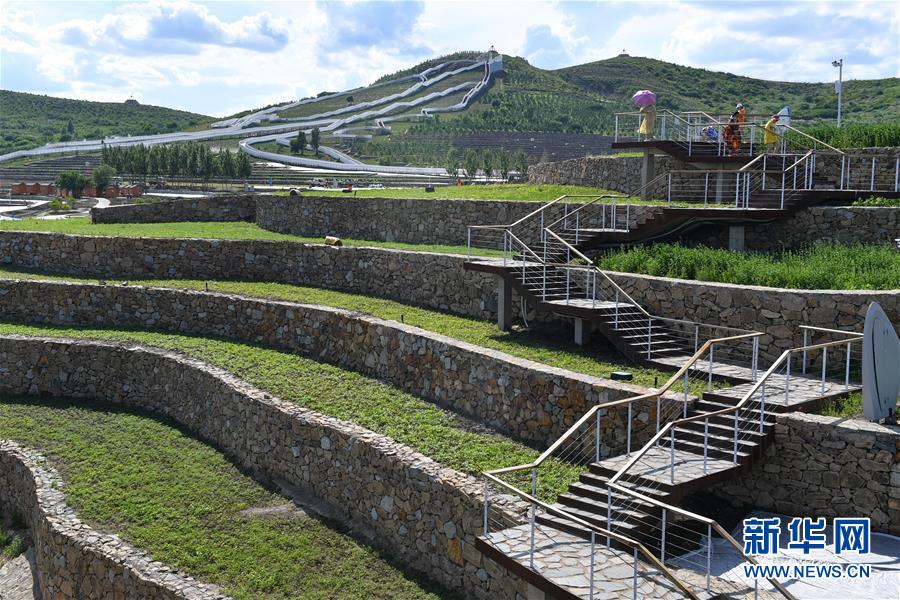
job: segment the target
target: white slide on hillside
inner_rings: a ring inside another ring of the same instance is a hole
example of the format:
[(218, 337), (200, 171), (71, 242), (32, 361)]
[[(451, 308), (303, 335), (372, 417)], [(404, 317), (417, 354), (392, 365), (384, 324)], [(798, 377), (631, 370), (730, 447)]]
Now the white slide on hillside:
[[(164, 144), (238, 138), (240, 150), (253, 157), (272, 162), (314, 168), (379, 173), (425, 175), (446, 175), (445, 169), (436, 167), (381, 166), (364, 164), (344, 153), (330, 147), (320, 146), (320, 151), (338, 162), (292, 156), (257, 149), (252, 145), (271, 141), (289, 146), (291, 137), (301, 130), (309, 132), (316, 128), (331, 133), (334, 137), (370, 139), (374, 135), (391, 132), (387, 122), (412, 121), (432, 118), (433, 114), (466, 110), (490, 84), (493, 74), (502, 69), (502, 55), (490, 53), (475, 59), (446, 61), (418, 73), (343, 92), (324, 95), (266, 108), (241, 117), (219, 121), (212, 124), (209, 130), (123, 137), (113, 136), (104, 139), (54, 143), (27, 150), (21, 150), (0, 155), (0, 162), (25, 157), (36, 157), (71, 152), (96, 152), (104, 147)], [(279, 117), (278, 113), (303, 105), (408, 81), (414, 82), (408, 88), (376, 99), (304, 117)], [(468, 81), (437, 91), (417, 96), (431, 87), (453, 76), (479, 69), (484, 71), (479, 81)], [(466, 91), (460, 101), (448, 106), (428, 107), (432, 103)], [(375, 121), (376, 125), (347, 126), (364, 121)], [(421, 106), (420, 113), (402, 114)], [(273, 124), (260, 125), (264, 120)]]

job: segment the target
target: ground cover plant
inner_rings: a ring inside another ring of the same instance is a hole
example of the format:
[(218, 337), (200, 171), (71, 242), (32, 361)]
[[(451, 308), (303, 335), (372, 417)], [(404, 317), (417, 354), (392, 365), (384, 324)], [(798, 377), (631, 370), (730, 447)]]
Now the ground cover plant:
[(900, 254), (888, 245), (874, 246), (819, 243), (797, 251), (772, 254), (750, 253), (738, 253), (727, 250), (704, 247), (686, 247), (675, 244), (659, 244), (610, 253), (599, 257), (600, 267), (608, 270), (705, 281), (802, 289), (900, 289)]
[[(353, 195), (360, 197), (389, 198), (434, 199), (518, 200), (540, 202), (548, 202), (564, 195), (587, 195), (591, 197), (571, 198), (570, 202), (587, 202), (597, 195), (608, 195), (625, 196), (619, 192), (585, 186), (549, 184), (490, 184), (482, 185), (444, 186), (436, 188), (434, 192), (424, 192), (422, 188), (356, 189)], [(305, 193), (306, 195), (327, 196), (348, 196), (339, 190), (316, 190)], [(622, 198), (622, 202), (634, 203), (641, 201), (636, 198)]]
[[(305, 243), (323, 243), (325, 237), (306, 237), (279, 233), (260, 228), (255, 223), (241, 222), (191, 222), (132, 224), (93, 224), (86, 217), (54, 220), (36, 219), (4, 220), (0, 222), (0, 231), (25, 231), (120, 237), (179, 238), (197, 238), (239, 240), (263, 240), (286, 241)], [(351, 246), (364, 246), (430, 252), (464, 254), (468, 252), (467, 246), (437, 245), (422, 245), (394, 242), (372, 241), (341, 238), (344, 245)], [(484, 256), (501, 255), (500, 251), (472, 248), (471, 253)]]
[[(223, 454), (174, 425), (155, 416), (135, 414), (101, 403), (0, 396), (0, 438), (10, 439), (43, 453), (63, 478), (68, 502), (85, 522), (103, 531), (115, 533), (162, 561), (179, 568), (204, 581), (216, 583), (236, 599), (341, 598), (394, 598), (411, 599), (444, 597), (447, 593), (405, 575), (371, 548), (356, 542), (333, 525), (288, 507), (289, 500), (270, 491), (240, 472)], [(282, 507), (282, 512), (251, 516), (247, 509), (262, 511)]]
[[(141, 331), (42, 326), (0, 323), (0, 335), (11, 334), (134, 342), (178, 352), (217, 366), (282, 399), (330, 416), (355, 423), (405, 444), (447, 466), (476, 476), (486, 470), (529, 463), (539, 456), (538, 451), (468, 421), (456, 414), (372, 378), (294, 354), (222, 339)], [(549, 500), (566, 489), (569, 483), (576, 480), (581, 468), (551, 460), (542, 466), (541, 481)]]
[(868, 198), (861, 199), (854, 201), (853, 206), (884, 207), (896, 207), (900, 208), (900, 198), (889, 198), (873, 196)]
[[(671, 373), (629, 364), (624, 358), (612, 351), (600, 348), (596, 345), (583, 348), (573, 345), (571, 325), (533, 323), (529, 330), (500, 332), (494, 321), (461, 316), (383, 298), (306, 286), (261, 282), (237, 282), (217, 280), (160, 279), (140, 280), (130, 279), (128, 284), (184, 289), (203, 290), (334, 307), (362, 313), (389, 320), (398, 321), (480, 346), (552, 366), (608, 379), (613, 371), (630, 371), (636, 384), (655, 387), (665, 382)], [(91, 282), (97, 279), (44, 275), (0, 267), (0, 277)], [(114, 280), (106, 280), (111, 284), (121, 283)]]

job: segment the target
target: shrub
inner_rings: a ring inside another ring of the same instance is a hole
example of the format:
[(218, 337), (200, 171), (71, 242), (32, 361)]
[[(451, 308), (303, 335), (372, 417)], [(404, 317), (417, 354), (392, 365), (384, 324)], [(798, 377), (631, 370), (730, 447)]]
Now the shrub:
[(93, 182), (98, 191), (100, 191), (107, 187), (116, 173), (115, 169), (111, 166), (107, 164), (102, 164), (95, 168), (92, 174)]
[(640, 247), (603, 256), (599, 262), (601, 268), (623, 272), (641, 273), (658, 276), (728, 283), (806, 289), (900, 289), (900, 254), (889, 245), (873, 246), (819, 243), (798, 251), (771, 254), (751, 253), (738, 253), (727, 250), (704, 247), (685, 247), (674, 244), (660, 244), (648, 247)]
[(70, 191), (73, 197), (78, 198), (83, 190), (89, 183), (88, 179), (82, 174), (76, 171), (63, 171), (56, 178), (55, 183), (58, 188)]
[(855, 206), (889, 207), (900, 207), (900, 198), (894, 198), (876, 197), (871, 197), (857, 200), (852, 204)]

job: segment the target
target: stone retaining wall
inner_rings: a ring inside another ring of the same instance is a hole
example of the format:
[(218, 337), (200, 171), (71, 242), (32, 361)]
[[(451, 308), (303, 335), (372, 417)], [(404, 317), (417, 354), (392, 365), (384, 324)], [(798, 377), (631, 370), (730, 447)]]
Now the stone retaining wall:
[[(587, 157), (533, 165), (528, 168), (529, 183), (542, 184), (582, 185), (629, 193), (633, 192), (641, 186), (641, 173), (643, 156), (625, 156), (623, 157)], [(670, 170), (681, 170), (690, 168), (687, 164), (671, 157), (659, 155), (654, 157), (654, 171), (658, 175)], [(664, 185), (659, 189), (651, 190), (650, 195), (654, 197), (665, 197)]]
[[(0, 319), (20, 322), (160, 330), (176, 333), (223, 337), (303, 354), (386, 381), (396, 387), (474, 419), (518, 440), (544, 448), (556, 440), (592, 406), (645, 393), (645, 388), (554, 368), (406, 325), (333, 308), (212, 293), (168, 289), (34, 281), (0, 280)], [(624, 453), (627, 411), (623, 406), (603, 416), (603, 454)], [(636, 443), (655, 432), (655, 404), (648, 403), (634, 410), (633, 433)]]
[(373, 530), (375, 544), (408, 567), (472, 598), (514, 598), (519, 583), (475, 549), (474, 542), (482, 527), (482, 485), (474, 478), (445, 467), (408, 447), (356, 425), (325, 416), (263, 393), (224, 371), (195, 360), (162, 350), (105, 343), (1, 336), (0, 341), (0, 390), (7, 393), (51, 394), (57, 396), (104, 400), (134, 409), (149, 410), (171, 418), (232, 457), (244, 469), (267, 481), (283, 481), (304, 489), (326, 502), (342, 522)]
[(737, 504), (799, 516), (830, 517), (870, 517), (873, 529), (900, 535), (900, 427), (880, 425), (860, 420), (844, 419), (799, 413), (777, 415), (774, 440), (748, 473), (717, 487), (715, 491), (724, 498)]
[[(765, 224), (749, 224), (745, 226), (745, 251), (772, 252), (797, 249), (818, 241), (832, 241), (847, 244), (892, 244), (900, 235), (900, 208), (852, 206), (843, 207), (813, 206), (797, 212), (792, 218)], [(728, 228), (720, 226), (703, 226), (684, 235), (682, 240), (689, 244), (699, 244), (715, 247), (728, 247)]]
[[(0, 265), (87, 277), (212, 279), (266, 281), (308, 285), (382, 297), (477, 318), (495, 318), (497, 305), (496, 283), (491, 275), (463, 270), (464, 256), (360, 247), (341, 247), (273, 241), (131, 238), (100, 237), (5, 231), (0, 232)], [(900, 295), (895, 291), (850, 291), (794, 290), (690, 281), (631, 274), (610, 274), (651, 313), (672, 318), (688, 318), (702, 322), (766, 331), (769, 337), (762, 341), (763, 349), (773, 340), (778, 351), (803, 341), (798, 326), (804, 324), (861, 330), (866, 306), (873, 300), (880, 302), (896, 324), (900, 322)], [(512, 307), (516, 313), (520, 308), (517, 295)]]
[(93, 223), (143, 223), (225, 221), (251, 221), (255, 219), (257, 197), (252, 195), (232, 195), (197, 198), (180, 198), (140, 204), (129, 204), (91, 209), (91, 219)]
[(899, 329), (900, 327), (900, 290), (872, 291), (799, 290), (705, 282), (609, 272), (610, 276), (651, 314), (747, 329), (766, 333), (760, 339), (760, 353), (771, 360), (790, 347), (801, 347), (804, 336), (798, 325), (808, 325), (862, 332), (868, 303), (878, 302)]
[[(66, 505), (63, 482), (55, 470), (47, 466), (44, 457), (7, 440), (0, 440), (0, 508), (19, 517), (26, 523), (33, 542), (37, 584), (42, 598), (63, 600), (89, 598), (138, 598), (152, 600), (208, 600), (228, 598), (219, 592), (217, 587), (202, 583), (150, 558), (147, 554), (128, 545), (116, 536), (101, 533), (80, 522), (73, 509)], [(2, 360), (4, 390), (14, 389), (19, 393), (27, 392), (31, 386), (25, 369), (8, 361), (13, 356), (34, 358), (42, 354), (41, 349), (34, 353), (4, 344)], [(28, 342), (34, 347), (40, 347), (40, 342)]]

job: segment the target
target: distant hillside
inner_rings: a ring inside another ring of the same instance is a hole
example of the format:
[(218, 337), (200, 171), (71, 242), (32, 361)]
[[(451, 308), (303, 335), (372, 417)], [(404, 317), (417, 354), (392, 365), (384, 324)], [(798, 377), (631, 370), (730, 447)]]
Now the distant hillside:
[[(788, 104), (796, 117), (807, 119), (835, 119), (837, 111), (837, 100), (833, 83), (800, 83), (762, 80), (721, 72), (682, 66), (653, 59), (633, 57), (618, 57), (552, 71), (558, 76), (580, 88), (619, 102), (622, 107), (630, 107), (629, 97), (638, 89), (650, 89), (657, 93), (660, 106), (677, 110), (732, 111), (737, 101), (745, 104), (752, 113), (773, 112)], [(882, 122), (900, 120), (900, 78), (844, 81), (843, 97), (844, 101), (843, 116), (849, 122)], [(781, 73), (773, 68), (772, 74), (775, 78)]]
[[(131, 135), (160, 133), (204, 127), (215, 119), (207, 116), (161, 107), (136, 104), (93, 102), (0, 90), (0, 153), (38, 146), (49, 142), (64, 141), (68, 139), (95, 139), (109, 135)], [(67, 130), (70, 119), (72, 123), (72, 131)]]

